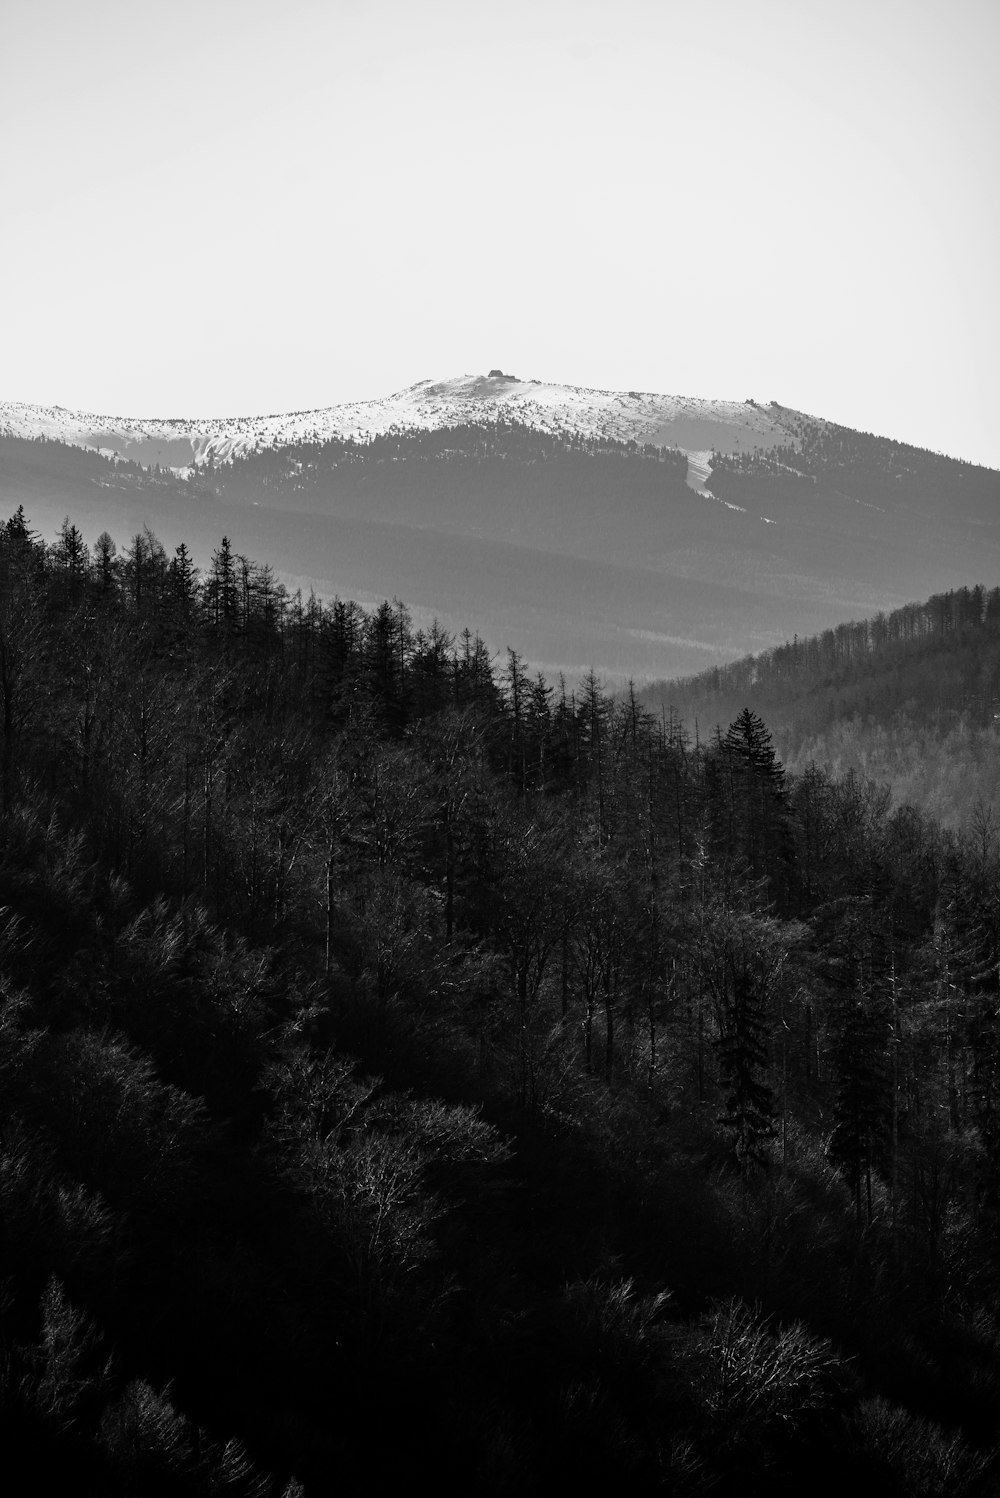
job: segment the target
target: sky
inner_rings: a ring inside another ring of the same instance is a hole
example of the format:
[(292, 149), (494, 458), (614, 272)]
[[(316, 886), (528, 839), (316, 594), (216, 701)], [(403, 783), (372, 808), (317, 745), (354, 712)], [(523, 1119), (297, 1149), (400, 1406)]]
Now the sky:
[(420, 380), (500, 368), (527, 379), (780, 403), (1000, 469), (1000, 94), (993, 75), (1000, 46), (997, 0), (526, 0), (266, 0), (6, 0), (0, 40), (0, 397), (120, 415), (234, 415), (305, 409), (387, 394)]

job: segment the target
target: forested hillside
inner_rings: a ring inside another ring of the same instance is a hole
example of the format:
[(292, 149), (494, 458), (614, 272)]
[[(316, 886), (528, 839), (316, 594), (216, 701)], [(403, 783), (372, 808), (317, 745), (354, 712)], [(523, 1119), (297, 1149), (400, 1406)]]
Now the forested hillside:
[[(711, 487), (720, 497), (744, 504), (753, 496), (762, 498), (776, 515), (796, 511), (820, 493), (831, 503), (840, 498), (884, 515), (903, 514), (952, 520), (956, 528), (969, 523), (986, 535), (998, 525), (996, 506), (1000, 483), (997, 471), (883, 437), (786, 411), (783, 416), (793, 441), (736, 453), (715, 452), (711, 467)], [(905, 545), (908, 539), (904, 533), (899, 540)]]
[(0, 1404), (5, 1469), (27, 1471), (39, 1492), (311, 1496), (335, 1492), (796, 1494), (863, 1485), (890, 1494), (989, 1494), (1000, 1476), (1000, 838), (986, 817), (960, 836), (903, 807), (860, 776), (783, 772), (762, 717), (740, 705), (728, 727), (695, 743), (676, 721), (604, 692), (593, 674), (576, 693), (528, 673), (516, 652), (495, 661), (475, 634), (415, 629), (403, 604), (321, 603), (289, 592), (223, 538), (204, 574), (148, 532), (88, 547), (73, 523), (46, 545), (18, 511), (0, 531)]
[(765, 716), (787, 768), (803, 770), (813, 762), (828, 766), (838, 775), (856, 771), (889, 785), (897, 804), (914, 804), (952, 827), (970, 826), (980, 806), (1000, 803), (1000, 589), (975, 586), (933, 596), (928, 601), (833, 629), (683, 680), (654, 684), (642, 697), (656, 711), (674, 711), (702, 733), (727, 722), (747, 702)]

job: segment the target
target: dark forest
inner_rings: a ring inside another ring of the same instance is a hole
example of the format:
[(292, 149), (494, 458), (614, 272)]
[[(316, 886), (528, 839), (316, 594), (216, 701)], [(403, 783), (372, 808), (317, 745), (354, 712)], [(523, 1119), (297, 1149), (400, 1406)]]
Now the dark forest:
[(767, 675), (726, 678), (733, 708), (710, 733), (589, 677), (578, 688), (532, 675), (514, 650), (496, 660), (472, 631), (417, 630), (398, 599), (372, 609), (288, 593), (270, 569), (221, 542), (204, 574), (145, 530), (119, 548), (106, 533), (89, 546), (69, 520), (49, 545), (19, 510), (0, 530), (0, 1414), (6, 1470), (29, 1472), (32, 1489), (113, 1495), (193, 1494), (296, 1498), (431, 1486), (438, 1493), (802, 1494), (866, 1484), (888, 1495), (987, 1495), (1000, 1475), (1000, 833), (985, 803), (948, 828), (857, 772), (781, 765), (767, 719)]

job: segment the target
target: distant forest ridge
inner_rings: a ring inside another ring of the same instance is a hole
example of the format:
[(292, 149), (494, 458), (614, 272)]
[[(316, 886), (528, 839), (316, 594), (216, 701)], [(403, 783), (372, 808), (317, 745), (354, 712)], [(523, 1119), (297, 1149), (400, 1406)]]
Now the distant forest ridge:
[(1000, 588), (978, 584), (933, 595), (927, 600), (828, 630), (684, 679), (653, 684), (642, 696), (652, 708), (673, 712), (703, 735), (728, 722), (746, 703), (766, 717), (787, 766), (799, 769), (814, 760), (841, 774), (853, 769), (890, 783), (898, 801), (918, 804), (952, 826), (969, 821), (978, 802), (1000, 801)]
[(717, 453), (713, 460), (713, 469), (741, 473), (782, 472), (791, 468), (813, 475), (837, 466), (852, 466), (862, 461), (868, 466), (900, 474), (928, 464), (943, 472), (961, 469), (996, 476), (997, 471), (985, 466), (867, 431), (863, 431), (795, 412), (783, 411), (783, 423), (792, 440), (788, 443), (754, 447), (738, 453)]
[(934, 680), (940, 706), (978, 706), (985, 712), (997, 702), (1000, 691), (1000, 588), (978, 584), (938, 594), (926, 600), (866, 619), (841, 624), (810, 637), (791, 641), (774, 649), (713, 668), (686, 679), (654, 684), (649, 693), (668, 698), (678, 706), (690, 700), (728, 699), (753, 694), (764, 701), (801, 703), (811, 695), (820, 696), (831, 683), (842, 689), (853, 681), (861, 692), (865, 677), (881, 676), (891, 661), (902, 690), (906, 679), (899, 673), (907, 662), (919, 663), (935, 652), (954, 651), (955, 645), (996, 640), (997, 654), (977, 655), (977, 676), (974, 682), (950, 672)]
[(943, 506), (951, 516), (995, 529), (998, 523), (997, 499), (1000, 494), (1000, 475), (998, 471), (866, 432), (790, 414), (787, 422), (793, 441), (736, 453), (713, 453), (710, 484), (713, 493), (723, 500), (745, 504), (770, 497), (774, 514), (783, 514), (818, 486), (833, 493), (842, 490), (858, 503), (885, 514), (905, 509), (920, 513), (941, 513)]
[[(686, 457), (677, 447), (584, 433), (572, 429), (544, 430), (516, 420), (484, 417), (476, 421), (426, 430), (398, 426), (379, 433), (325, 437), (321, 440), (303, 440), (220, 457), (210, 450), (204, 464), (179, 465), (182, 469), (199, 467), (218, 478), (225, 471), (266, 480), (296, 478), (304, 469), (322, 472), (345, 462), (381, 462), (407, 460), (482, 460), (498, 457), (528, 462), (543, 461), (565, 451), (595, 456), (642, 457), (686, 470)], [(0, 437), (16, 453), (22, 444), (29, 452), (40, 446), (50, 455), (58, 449), (91, 454), (97, 461), (122, 466), (125, 472), (152, 474), (169, 466), (142, 462), (125, 454), (112, 454), (94, 447), (78, 447), (45, 435), (25, 436), (0, 428)]]

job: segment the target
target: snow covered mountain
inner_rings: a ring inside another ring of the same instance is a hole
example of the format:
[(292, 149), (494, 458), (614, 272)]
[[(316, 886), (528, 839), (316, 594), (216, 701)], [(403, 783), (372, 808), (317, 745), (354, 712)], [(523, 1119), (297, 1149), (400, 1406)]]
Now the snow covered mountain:
[(361, 439), (394, 431), (430, 430), (499, 420), (516, 421), (541, 431), (679, 447), (690, 455), (704, 475), (710, 450), (733, 453), (790, 441), (789, 418), (798, 415), (778, 406), (631, 391), (619, 392), (525, 380), (493, 370), (488, 376), (466, 375), (442, 381), (425, 380), (386, 397), (285, 414), (218, 418), (133, 418), (0, 401), (0, 430), (19, 437), (43, 437), (152, 465), (179, 469), (267, 448), (339, 438)]
[(224, 418), (126, 418), (11, 403), (0, 404), (0, 522), (22, 503), (31, 525), (49, 539), (68, 515), (92, 543), (104, 529), (122, 546), (148, 525), (169, 549), (183, 540), (203, 568), (224, 534), (238, 553), (271, 563), (288, 585), (372, 604), (397, 595), (424, 625), (436, 616), (448, 630), (479, 629), (494, 650), (511, 646), (549, 673), (595, 668), (607, 678), (675, 676), (962, 585), (1000, 581), (1000, 475), (779, 406), (541, 383), (493, 372), (417, 384), (390, 396), (297, 413)]

